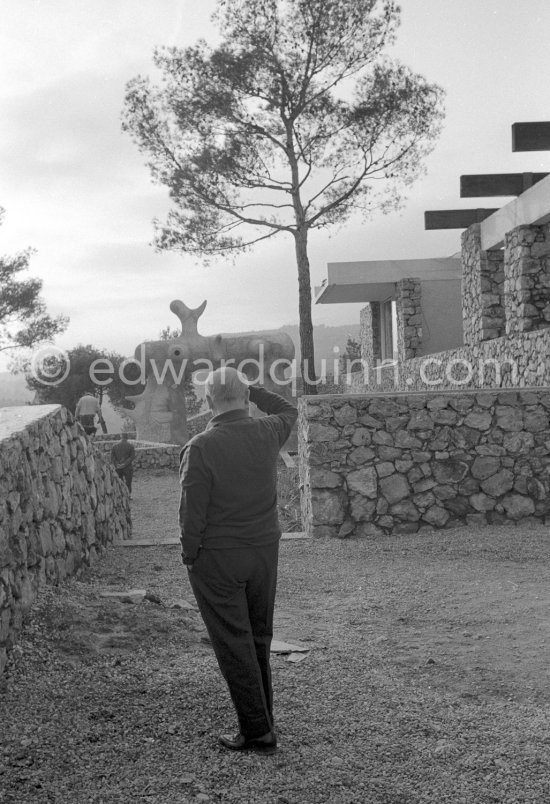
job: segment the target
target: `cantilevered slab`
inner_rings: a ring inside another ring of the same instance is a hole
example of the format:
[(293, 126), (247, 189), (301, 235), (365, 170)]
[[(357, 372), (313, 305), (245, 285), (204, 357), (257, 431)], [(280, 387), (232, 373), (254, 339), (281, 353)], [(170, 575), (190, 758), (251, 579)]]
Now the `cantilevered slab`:
[(505, 173), (503, 174), (484, 174), (462, 175), (460, 179), (460, 194), (461, 198), (476, 197), (508, 196), (507, 195), (517, 196), (550, 174), (546, 173)]
[(466, 209), (448, 210), (426, 211), (424, 214), (426, 230), (447, 229), (465, 229), (475, 223), (479, 223), (498, 210), (494, 208), (490, 209), (478, 208), (480, 209)]
[(459, 255), (451, 257), (443, 258), (375, 261), (363, 261), (327, 263), (327, 279), (321, 287), (315, 288), (315, 302), (319, 304), (354, 303), (362, 303), (385, 300), (395, 294), (395, 283), (403, 279), (415, 277), (426, 280), (455, 280), (461, 278), (461, 261)]
[(497, 249), (503, 246), (506, 233), (521, 225), (538, 225), (550, 222), (550, 176), (547, 176), (517, 198), (497, 211), (481, 223), (481, 245), (483, 250), (490, 250)]
[(512, 125), (512, 151), (515, 152), (550, 150), (550, 121), (537, 122), (517, 123)]

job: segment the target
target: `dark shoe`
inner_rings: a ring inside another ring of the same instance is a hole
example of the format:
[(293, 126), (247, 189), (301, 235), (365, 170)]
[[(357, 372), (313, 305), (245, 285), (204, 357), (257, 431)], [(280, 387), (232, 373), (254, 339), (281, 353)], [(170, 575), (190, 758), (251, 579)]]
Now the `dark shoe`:
[(271, 730), (265, 735), (255, 738), (247, 738), (243, 735), (239, 733), (233, 737), (229, 735), (220, 735), (219, 739), (219, 743), (225, 748), (236, 751), (254, 751), (265, 754), (271, 754), (275, 752), (277, 748), (277, 737)]

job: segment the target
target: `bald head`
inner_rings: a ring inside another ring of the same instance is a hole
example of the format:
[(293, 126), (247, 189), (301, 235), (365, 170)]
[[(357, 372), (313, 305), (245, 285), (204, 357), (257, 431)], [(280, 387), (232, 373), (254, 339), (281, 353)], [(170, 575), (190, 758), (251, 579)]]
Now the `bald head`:
[(248, 405), (249, 390), (247, 380), (244, 374), (231, 367), (224, 366), (210, 373), (205, 384), (206, 395), (210, 406), (215, 414), (235, 409), (246, 409)]

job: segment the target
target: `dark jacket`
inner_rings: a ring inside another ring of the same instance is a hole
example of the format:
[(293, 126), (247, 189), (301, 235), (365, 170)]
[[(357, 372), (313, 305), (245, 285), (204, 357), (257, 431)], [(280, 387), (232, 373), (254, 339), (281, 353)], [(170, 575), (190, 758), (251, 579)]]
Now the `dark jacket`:
[(195, 559), (200, 548), (229, 548), (247, 545), (263, 545), (277, 541), (281, 534), (277, 512), (277, 462), (279, 450), (286, 441), (297, 418), (297, 409), (278, 395), (256, 387), (250, 387), (250, 399), (268, 416), (254, 420), (245, 410), (236, 410), (221, 414), (211, 419), (205, 431), (192, 438), (182, 450), (180, 468), (181, 496), (179, 514), (183, 559), (187, 564)]
[(112, 447), (111, 454), (112, 460), (117, 468), (122, 468), (131, 465), (135, 457), (135, 447), (126, 440), (121, 440)]

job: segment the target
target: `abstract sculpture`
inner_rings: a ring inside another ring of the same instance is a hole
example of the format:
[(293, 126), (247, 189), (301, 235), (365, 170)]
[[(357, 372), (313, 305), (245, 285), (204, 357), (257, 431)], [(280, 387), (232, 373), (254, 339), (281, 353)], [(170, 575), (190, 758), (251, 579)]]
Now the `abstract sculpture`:
[(170, 304), (170, 309), (180, 320), (182, 334), (169, 340), (145, 341), (136, 348), (135, 357), (145, 371), (146, 385), (141, 394), (125, 397), (136, 406), (126, 413), (135, 421), (138, 439), (163, 443), (184, 444), (188, 439), (187, 419), (184, 382), (196, 369), (214, 369), (224, 365), (230, 365), (241, 369), (251, 379), (256, 379), (259, 372), (261, 384), (286, 396), (289, 387), (285, 382), (285, 371), (293, 359), (295, 352), (293, 341), (286, 333), (278, 331), (220, 334), (205, 337), (198, 333), (197, 323), (206, 306), (206, 300), (197, 309), (190, 309), (182, 301), (176, 300)]

